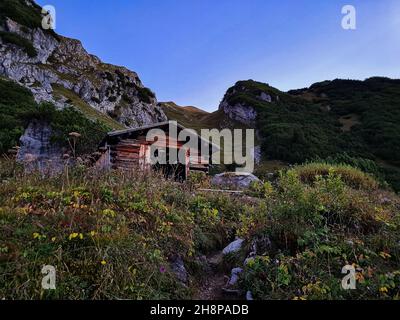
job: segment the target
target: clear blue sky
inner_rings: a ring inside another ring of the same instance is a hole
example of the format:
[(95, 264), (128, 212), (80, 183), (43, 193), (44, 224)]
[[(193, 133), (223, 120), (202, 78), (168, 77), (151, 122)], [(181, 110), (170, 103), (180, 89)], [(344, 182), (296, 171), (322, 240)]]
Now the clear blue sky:
[[(194, 105), (210, 111), (215, 110), (227, 89), (239, 80), (252, 79), (268, 83), (282, 90), (286, 90), (304, 87), (318, 81), (337, 78), (363, 79), (375, 75), (400, 78), (400, 0), (394, 0), (118, 0), (114, 1), (96, 0), (38, 0), (39, 5), (52, 4), (57, 8), (57, 32), (66, 36), (80, 39), (89, 52), (98, 56), (105, 62), (125, 66), (137, 72), (144, 84), (156, 92), (159, 101), (174, 101), (181, 105)], [(341, 26), (341, 7), (347, 4), (353, 4), (357, 10), (357, 31), (343, 30)]]

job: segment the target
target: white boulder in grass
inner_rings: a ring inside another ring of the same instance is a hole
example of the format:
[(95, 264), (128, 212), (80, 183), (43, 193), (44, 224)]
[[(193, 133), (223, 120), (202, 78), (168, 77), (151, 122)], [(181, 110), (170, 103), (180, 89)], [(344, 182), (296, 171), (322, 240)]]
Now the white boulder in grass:
[(246, 300), (250, 301), (254, 300), (253, 296), (251, 291), (247, 291), (246, 296)]
[(237, 239), (224, 248), (222, 252), (224, 256), (231, 253), (238, 252), (241, 248), (244, 241), (243, 239)]
[(256, 176), (250, 173), (240, 172), (226, 172), (224, 173), (218, 174), (213, 177), (211, 183), (215, 186), (223, 187), (227, 187), (239, 189), (244, 189), (249, 188), (252, 182), (260, 181)]
[(244, 272), (242, 268), (233, 268), (231, 272), (231, 276), (229, 281), (228, 284), (230, 286), (235, 286), (237, 283), (238, 282), (240, 273)]

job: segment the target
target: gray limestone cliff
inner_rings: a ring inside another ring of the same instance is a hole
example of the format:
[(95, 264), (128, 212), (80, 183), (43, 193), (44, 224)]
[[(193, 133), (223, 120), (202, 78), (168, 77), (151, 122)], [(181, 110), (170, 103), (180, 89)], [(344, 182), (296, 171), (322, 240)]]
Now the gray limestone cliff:
[(237, 121), (247, 126), (255, 128), (258, 115), (257, 108), (260, 107), (264, 107), (274, 102), (279, 101), (279, 91), (265, 84), (251, 80), (246, 81), (239, 81), (227, 91), (219, 107), (230, 119)]
[[(33, 94), (37, 102), (48, 101), (61, 108), (68, 104), (73, 104), (77, 100), (98, 111), (107, 115), (127, 127), (135, 127), (166, 120), (165, 114), (157, 104), (156, 95), (144, 87), (136, 73), (125, 68), (104, 63), (97, 57), (86, 52), (80, 41), (60, 36), (52, 32), (47, 32), (41, 28), (29, 28), (14, 21), (7, 17), (0, 27), (0, 75), (13, 80), (28, 88)], [(21, 44), (21, 40), (30, 47), (28, 52), (26, 46)], [(19, 41), (9, 41), (10, 36)], [(31, 2), (27, 0), (27, 5)]]

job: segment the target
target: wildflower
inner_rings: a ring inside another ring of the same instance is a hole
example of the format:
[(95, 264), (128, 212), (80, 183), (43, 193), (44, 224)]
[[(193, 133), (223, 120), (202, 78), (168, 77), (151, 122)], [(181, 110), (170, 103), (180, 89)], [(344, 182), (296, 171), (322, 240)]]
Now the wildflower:
[(102, 260), (101, 263), (101, 265), (106, 265), (108, 263), (104, 260)]
[(388, 288), (386, 287), (382, 287), (378, 290), (382, 293), (387, 293), (388, 292)]
[(379, 255), (384, 259), (391, 258), (391, 255), (389, 253), (385, 252), (380, 252)]
[(34, 234), (33, 232), (33, 238), (35, 239), (39, 239), (40, 240), (41, 239), (41, 235), (39, 233), (35, 232)]
[(69, 235), (69, 239), (70, 241), (78, 237), (80, 235), (77, 233), (72, 233)]
[(165, 273), (166, 272), (166, 268), (163, 266), (161, 266), (159, 270), (161, 274), (162, 273)]
[(303, 301), (307, 300), (305, 297), (301, 296), (296, 296), (291, 300), (299, 301), (297, 300), (302, 300)]
[(54, 242), (56, 241), (56, 237), (52, 237), (51, 241)]
[(95, 231), (91, 231), (90, 234), (90, 236), (94, 237), (96, 234), (96, 232)]
[(102, 212), (103, 215), (106, 216), (114, 217), (116, 216), (116, 212), (114, 210), (108, 209), (104, 209)]
[(251, 258), (246, 259), (246, 263), (249, 268), (252, 268), (255, 264), (255, 260), (252, 256)]
[(79, 237), (82, 241), (83, 239), (83, 234), (81, 233), (79, 233)]

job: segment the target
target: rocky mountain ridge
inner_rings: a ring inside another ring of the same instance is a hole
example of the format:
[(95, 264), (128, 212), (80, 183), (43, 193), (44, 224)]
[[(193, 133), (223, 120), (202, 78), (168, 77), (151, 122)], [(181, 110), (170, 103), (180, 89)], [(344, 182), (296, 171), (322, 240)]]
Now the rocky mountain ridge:
[[(47, 101), (53, 103), (60, 108), (70, 104), (76, 106), (76, 100), (104, 115), (127, 127), (133, 127), (166, 120), (166, 116), (158, 105), (155, 95), (151, 90), (144, 87), (137, 74), (125, 68), (104, 63), (97, 57), (87, 53), (80, 41), (57, 35), (37, 27), (33, 28), (22, 24), (6, 16), (0, 28), (0, 75), (13, 80), (29, 89), (33, 94), (37, 102)], [(25, 0), (25, 5), (30, 7), (31, 12), (40, 20), (40, 12), (36, 5), (30, 0)], [(15, 5), (23, 5), (21, 1), (16, 1)]]

